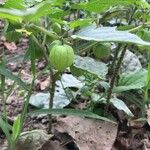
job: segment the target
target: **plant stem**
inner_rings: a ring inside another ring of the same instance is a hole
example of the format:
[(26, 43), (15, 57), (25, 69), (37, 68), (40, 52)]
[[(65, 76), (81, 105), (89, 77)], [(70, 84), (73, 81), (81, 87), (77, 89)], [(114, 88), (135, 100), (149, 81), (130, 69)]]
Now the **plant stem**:
[(59, 37), (55, 32), (49, 31), (44, 28), (40, 26), (34, 25), (36, 24), (31, 24), (29, 27), (33, 28), (39, 31), (44, 33), (44, 34), (49, 36), (56, 40), (60, 38)]
[[(119, 70), (121, 66), (122, 61), (124, 57), (125, 53), (127, 49), (127, 45), (125, 45), (122, 50), (121, 54), (115, 68), (113, 72), (113, 75), (110, 82), (110, 87), (108, 91), (107, 100), (107, 104), (105, 110), (105, 112), (107, 112), (109, 107), (110, 101), (112, 95), (112, 91), (114, 87), (117, 76), (118, 76)], [(135, 11), (136, 13), (137, 7), (134, 7), (132, 12), (128, 19), (128, 24), (129, 26), (132, 22), (132, 19), (134, 15)]]
[[(45, 49), (47, 48), (41, 45), (40, 44), (35, 36), (33, 35), (32, 37), (35, 42), (40, 46), (43, 53), (46, 61), (48, 65), (50, 73), (51, 84), (49, 85), (51, 85), (49, 91), (50, 95), (49, 104), (49, 109), (53, 108), (53, 102), (55, 90), (55, 87), (56, 79), (59, 74), (59, 73), (58, 71), (55, 75), (54, 73), (48, 57), (48, 54), (46, 52), (47, 50)], [(48, 133), (51, 133), (52, 123), (52, 116), (50, 113), (48, 116), (49, 120)]]
[(24, 103), (23, 110), (21, 114), (20, 128), (19, 131), (18, 138), (17, 136), (16, 141), (18, 139), (23, 127), (23, 124), (27, 114), (27, 110), (28, 108), (29, 102), (32, 92), (33, 87), (34, 85), (35, 77), (33, 77), (32, 82), (30, 86), (30, 88), (26, 97), (26, 101)]
[(127, 45), (125, 46), (124, 47), (122, 51), (118, 61), (114, 70), (113, 75), (110, 82), (110, 87), (108, 91), (107, 100), (107, 108), (106, 106), (107, 110), (106, 108), (107, 111), (110, 101), (110, 100), (112, 93), (113, 88), (115, 84), (116, 78), (118, 75), (119, 70), (121, 66), (122, 61), (124, 57), (125, 53), (127, 49)]
[(109, 68), (108, 75), (112, 74), (114, 70), (114, 67), (117, 60), (118, 56), (119, 53), (121, 48), (121, 44), (118, 44), (117, 48), (116, 46), (114, 57), (112, 63)]
[[(50, 74), (50, 78), (51, 78), (51, 86), (49, 92), (50, 93), (50, 99), (49, 99), (49, 109), (52, 109), (53, 108), (53, 99), (54, 99), (54, 94), (55, 94), (55, 83), (56, 83), (56, 80), (55, 80), (54, 76), (51, 76), (51, 74)], [(48, 131), (49, 134), (51, 133), (51, 129), (52, 129), (52, 114), (49, 114), (48, 117), (49, 118)], [(52, 78), (53, 77), (53, 78)]]
[[(8, 123), (7, 120), (7, 111), (6, 104), (5, 91), (5, 76), (1, 74), (1, 93), (2, 97), (3, 109), (3, 116), (6, 123)], [(2, 50), (0, 54), (0, 61), (1, 65), (4, 65), (4, 58), (3, 60), (4, 56), (4, 51)]]
[[(71, 101), (70, 96), (68, 94), (66, 88), (65, 88), (63, 83), (61, 79), (60, 78), (60, 82), (64, 91), (66, 95), (66, 96), (71, 103)], [(74, 96), (73, 98), (72, 92), (71, 94), (73, 101), (75, 101)]]
[(86, 47), (80, 51), (77, 52), (77, 54), (82, 54), (84, 52), (88, 51), (89, 49), (90, 48), (97, 44), (97, 42), (95, 42), (91, 44)]

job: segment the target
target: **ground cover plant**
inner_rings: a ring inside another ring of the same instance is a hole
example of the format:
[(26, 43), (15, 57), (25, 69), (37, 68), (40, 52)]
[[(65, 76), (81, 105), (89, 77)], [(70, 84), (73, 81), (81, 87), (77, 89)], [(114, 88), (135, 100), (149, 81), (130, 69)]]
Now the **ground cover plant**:
[[(43, 129), (48, 132), (43, 135), (48, 138), (39, 145), (38, 149), (53, 149), (54, 143), (49, 144), (50, 140), (56, 139), (67, 134), (67, 138), (70, 142), (59, 143), (58, 149), (66, 148), (67, 149), (99, 149), (140, 149), (149, 148), (148, 142), (144, 142), (144, 135), (149, 136), (149, 108), (150, 64), (149, 60), (150, 40), (150, 6), (147, 0), (47, 0), (8, 0), (0, 2), (1, 35), (0, 36), (0, 93), (0, 102), (1, 106), (0, 111), (0, 126), (3, 139), (7, 138), (6, 149), (12, 150), (26, 149), (28, 139), (25, 140), (26, 146), (19, 143), (25, 135), (36, 133), (39, 135), (43, 130), (34, 131), (31, 127), (27, 130), (26, 125), (30, 125), (29, 118), (38, 117), (42, 115), (48, 117)], [(82, 138), (94, 135), (96, 138), (96, 132), (101, 133), (101, 128), (91, 130), (88, 128), (95, 124), (97, 128), (101, 122), (102, 124), (102, 132), (104, 127), (103, 123), (108, 123), (109, 132), (111, 132), (109, 125), (115, 126), (115, 136), (110, 145), (104, 144), (104, 148), (99, 141), (88, 142), (87, 148)], [(133, 128), (143, 129), (142, 138), (139, 145), (137, 141), (130, 142), (129, 132), (133, 138)], [(11, 120), (9, 111), (13, 111), (8, 105), (12, 105), (11, 97), (18, 104), (19, 100), (15, 94), (21, 97), (21, 106), (15, 105), (16, 109), (20, 107), (20, 112), (17, 112)], [(80, 140), (71, 132), (78, 130), (82, 133), (84, 129), (80, 130), (83, 125), (90, 134), (81, 135)], [(68, 127), (61, 129), (61, 120)], [(27, 149), (37, 149), (32, 139), (32, 147)], [(23, 46), (17, 46), (23, 41), (26, 47), (22, 49)], [(66, 116), (72, 116), (67, 120), (61, 118)], [(127, 144), (120, 139), (129, 139)], [(79, 126), (76, 130), (73, 124), (79, 124)], [(11, 68), (15, 63), (20, 67)], [(15, 52), (16, 48), (19, 51)]]

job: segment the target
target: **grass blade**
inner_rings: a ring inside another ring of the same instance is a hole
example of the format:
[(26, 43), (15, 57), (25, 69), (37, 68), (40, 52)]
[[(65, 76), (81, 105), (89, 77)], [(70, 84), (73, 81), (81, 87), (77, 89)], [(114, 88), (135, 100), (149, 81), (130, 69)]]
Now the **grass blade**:
[(70, 115), (75, 116), (86, 117), (90, 118), (103, 120), (106, 121), (113, 123), (115, 123), (115, 122), (105, 117), (100, 116), (89, 111), (85, 111), (72, 109), (45, 109), (41, 110), (38, 110), (28, 113), (28, 115), (32, 115), (47, 114), (55, 114), (55, 115), (59, 114), (64, 115)]
[(28, 90), (29, 89), (25, 82), (23, 82), (20, 78), (15, 75), (10, 71), (7, 69), (2, 65), (0, 65), (0, 74), (1, 74), (10, 79), (14, 81), (20, 86), (26, 90)]

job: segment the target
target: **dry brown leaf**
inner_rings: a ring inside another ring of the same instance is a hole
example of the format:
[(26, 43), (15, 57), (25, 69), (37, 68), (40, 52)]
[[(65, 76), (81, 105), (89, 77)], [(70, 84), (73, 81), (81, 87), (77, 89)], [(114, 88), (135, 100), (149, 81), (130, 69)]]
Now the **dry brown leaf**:
[(9, 50), (10, 51), (12, 52), (10, 53), (14, 53), (14, 52), (17, 48), (16, 44), (14, 42), (8, 43), (10, 42), (4, 42), (4, 44), (5, 48)]
[(43, 81), (42, 81), (38, 84), (40, 84), (40, 90), (45, 90), (48, 86), (49, 88), (50, 78), (49, 77), (47, 78)]
[(67, 150), (67, 148), (62, 147), (58, 141), (49, 141), (51, 140), (48, 141), (44, 144), (40, 150), (51, 150), (49, 149), (54, 150)]
[(65, 118), (58, 118), (58, 121), (54, 128), (59, 132), (65, 132), (72, 136), (80, 150), (111, 150), (112, 147), (116, 139), (117, 134), (117, 130), (118, 126), (109, 122), (105, 122), (105, 121), (91, 119), (85, 118), (76, 117), (72, 116), (69, 116)]

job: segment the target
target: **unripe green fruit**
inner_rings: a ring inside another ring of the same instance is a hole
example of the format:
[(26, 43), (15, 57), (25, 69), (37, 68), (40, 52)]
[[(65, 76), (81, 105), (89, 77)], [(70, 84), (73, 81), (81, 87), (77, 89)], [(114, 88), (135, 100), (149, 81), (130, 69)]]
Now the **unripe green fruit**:
[(101, 58), (105, 58), (109, 56), (111, 52), (111, 45), (107, 43), (105, 43), (101, 44), (103, 43), (96, 45), (93, 47), (93, 53), (95, 57), (100, 59)]
[(65, 44), (63, 45), (56, 45), (51, 49), (49, 57), (51, 63), (55, 68), (56, 69), (60, 71), (62, 71), (66, 69), (66, 68), (71, 66), (73, 62), (74, 58), (74, 52), (71, 46)]
[(57, 40), (53, 41), (49, 46), (49, 53), (55, 45), (61, 45), (61, 41)]
[(55, 22), (55, 23), (52, 24), (53, 31), (57, 33), (58, 34), (62, 33), (61, 32), (61, 25)]

